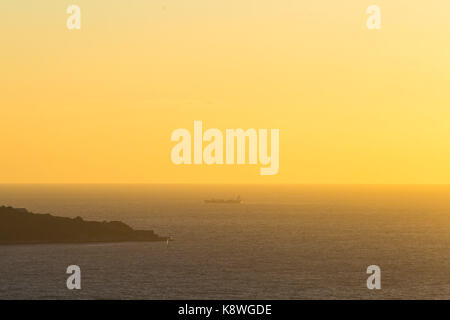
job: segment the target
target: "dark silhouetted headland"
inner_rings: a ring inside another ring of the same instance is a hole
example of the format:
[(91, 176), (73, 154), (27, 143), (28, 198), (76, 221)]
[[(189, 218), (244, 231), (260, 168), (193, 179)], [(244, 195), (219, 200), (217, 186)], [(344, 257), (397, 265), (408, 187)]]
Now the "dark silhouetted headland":
[(157, 235), (151, 230), (135, 230), (122, 222), (118, 221), (104, 222), (84, 221), (81, 217), (71, 218), (59, 217), (48, 214), (35, 214), (23, 208), (17, 208), (0, 206), (0, 244), (18, 244), (41, 243), (75, 243), (98, 242), (121, 242), (144, 241), (167, 241), (168, 237), (161, 237)]

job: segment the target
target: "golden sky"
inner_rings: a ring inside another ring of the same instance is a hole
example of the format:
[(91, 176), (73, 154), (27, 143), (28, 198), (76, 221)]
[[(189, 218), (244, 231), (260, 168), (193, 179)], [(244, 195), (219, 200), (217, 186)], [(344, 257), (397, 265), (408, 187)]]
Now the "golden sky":
[[(38, 1), (5, 0), (0, 2), (0, 146), (0, 183), (362, 183), (450, 183), (450, 2), (446, 0), (307, 1), (293, 0), (154, 0), (113, 1), (109, 0)], [(260, 176), (259, 165), (176, 166), (171, 162), (170, 153), (175, 143), (170, 140), (171, 132), (179, 127), (193, 131), (193, 120), (202, 120), (204, 128), (276, 128), (280, 129), (280, 169), (276, 176)], [(382, 30), (368, 30), (366, 26), (366, 7), (375, 3), (381, 7)], [(72, 3), (81, 7), (81, 30), (68, 30), (66, 9)]]

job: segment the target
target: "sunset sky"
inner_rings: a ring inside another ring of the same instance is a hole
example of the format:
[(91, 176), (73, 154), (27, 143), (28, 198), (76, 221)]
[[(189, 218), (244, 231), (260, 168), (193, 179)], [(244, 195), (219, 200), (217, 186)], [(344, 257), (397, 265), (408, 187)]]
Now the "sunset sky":
[[(148, 0), (118, 1), (2, 0), (0, 4), (0, 145), (0, 183), (399, 183), (450, 183), (450, 2), (446, 0), (307, 1), (299, 0)], [(280, 129), (280, 169), (276, 176), (260, 176), (259, 165), (231, 166), (224, 165), (176, 166), (171, 162), (170, 153), (175, 143), (170, 140), (172, 130), (186, 128), (193, 132), (193, 120), (202, 120), (204, 128)], [(381, 7), (382, 30), (368, 30), (366, 8), (374, 3)], [(66, 7), (75, 3), (81, 7), (81, 30), (68, 30)]]

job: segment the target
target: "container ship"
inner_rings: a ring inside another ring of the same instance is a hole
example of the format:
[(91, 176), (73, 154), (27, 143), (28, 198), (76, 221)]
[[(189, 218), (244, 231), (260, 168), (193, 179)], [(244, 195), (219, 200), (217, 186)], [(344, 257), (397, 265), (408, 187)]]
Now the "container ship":
[(209, 199), (203, 201), (207, 204), (241, 204), (243, 201), (240, 196), (238, 196), (234, 199)]

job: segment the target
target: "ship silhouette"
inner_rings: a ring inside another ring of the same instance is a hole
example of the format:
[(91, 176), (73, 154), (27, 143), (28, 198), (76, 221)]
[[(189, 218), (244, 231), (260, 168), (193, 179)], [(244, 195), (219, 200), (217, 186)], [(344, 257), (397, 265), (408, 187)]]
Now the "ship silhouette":
[(241, 204), (243, 201), (240, 196), (238, 196), (234, 199), (209, 199), (203, 201), (207, 204)]

